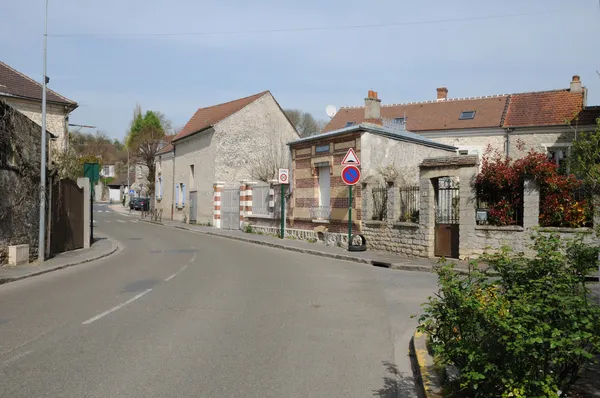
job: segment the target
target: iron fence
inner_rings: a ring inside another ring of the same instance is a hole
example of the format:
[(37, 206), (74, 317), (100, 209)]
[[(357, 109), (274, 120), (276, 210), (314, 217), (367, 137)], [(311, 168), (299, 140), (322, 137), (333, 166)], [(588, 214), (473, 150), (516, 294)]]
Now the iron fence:
[(404, 222), (408, 222), (419, 223), (420, 195), (420, 190), (419, 186), (407, 186), (405, 187), (399, 187), (399, 196), (400, 212), (399, 221)]
[(490, 225), (503, 226), (514, 225), (523, 226), (523, 190), (522, 186), (520, 192), (505, 191), (477, 192), (476, 225)]
[(377, 187), (372, 189), (373, 205), (373, 209), (372, 220), (378, 220), (382, 221), (386, 219), (387, 213), (388, 191), (386, 187)]

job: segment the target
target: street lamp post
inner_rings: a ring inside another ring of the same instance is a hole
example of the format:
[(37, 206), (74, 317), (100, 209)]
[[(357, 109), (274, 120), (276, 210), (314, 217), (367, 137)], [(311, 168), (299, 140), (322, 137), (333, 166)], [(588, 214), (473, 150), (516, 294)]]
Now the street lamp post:
[(46, 197), (45, 193), (46, 187), (46, 114), (47, 70), (47, 26), (48, 0), (45, 0), (44, 32), (43, 57), (43, 79), (42, 102), (42, 114), (41, 137), (41, 153), (40, 176), (40, 202), (39, 225), (38, 250), (38, 259), (40, 263), (43, 263), (45, 258), (45, 233)]

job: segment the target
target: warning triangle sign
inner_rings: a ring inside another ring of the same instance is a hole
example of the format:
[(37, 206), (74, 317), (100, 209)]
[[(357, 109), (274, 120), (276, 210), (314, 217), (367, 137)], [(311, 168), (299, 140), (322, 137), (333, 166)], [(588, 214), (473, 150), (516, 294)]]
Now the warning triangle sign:
[(341, 164), (344, 165), (360, 165), (360, 162), (356, 154), (352, 148), (350, 148), (346, 154)]

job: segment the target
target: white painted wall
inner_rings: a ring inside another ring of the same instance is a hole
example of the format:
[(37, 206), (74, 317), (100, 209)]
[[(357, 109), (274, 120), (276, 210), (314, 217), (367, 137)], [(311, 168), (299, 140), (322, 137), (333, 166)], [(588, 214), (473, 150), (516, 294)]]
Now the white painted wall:
[[(183, 220), (185, 216), (189, 221), (189, 193), (194, 190), (197, 191), (197, 222), (200, 223), (212, 222), (213, 214), (213, 184), (215, 181), (215, 172), (216, 154), (215, 147), (216, 135), (214, 130), (211, 129), (187, 138), (176, 143), (175, 154), (175, 172), (174, 183), (178, 185), (182, 183), (186, 185), (186, 202), (184, 208), (174, 208), (174, 220)], [(194, 185), (190, 187), (190, 165), (194, 165)], [(163, 197), (162, 204), (166, 207), (166, 202)], [(172, 196), (171, 203), (175, 200)], [(166, 167), (162, 169), (166, 172)]]
[(173, 155), (173, 151), (169, 153), (160, 155), (156, 157), (156, 172), (157, 176), (162, 177), (163, 190), (162, 191), (162, 196), (156, 199), (155, 208), (163, 210), (163, 219), (171, 219), (172, 207), (174, 203), (174, 193), (173, 170), (173, 164), (174, 160)]
[(361, 135), (361, 147), (360, 158), (361, 164), (362, 180), (378, 178), (378, 169), (391, 165), (402, 174), (396, 183), (400, 184), (417, 185), (419, 180), (419, 164), (426, 158), (454, 155), (455, 151), (441, 149), (433, 147), (429, 147), (412, 142), (400, 141), (395, 140), (376, 134), (366, 132)]

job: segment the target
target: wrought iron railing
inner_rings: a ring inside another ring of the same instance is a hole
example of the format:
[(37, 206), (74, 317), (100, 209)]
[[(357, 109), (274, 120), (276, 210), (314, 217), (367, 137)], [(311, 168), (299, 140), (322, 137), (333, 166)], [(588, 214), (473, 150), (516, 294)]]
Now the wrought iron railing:
[(386, 187), (376, 187), (372, 189), (373, 205), (373, 210), (372, 219), (382, 221), (387, 218), (387, 210), (388, 192)]
[(312, 219), (317, 220), (329, 220), (330, 218), (331, 212), (331, 208), (328, 206), (315, 206), (310, 209), (310, 214)]
[(399, 187), (399, 198), (400, 210), (399, 221), (404, 222), (408, 222), (419, 223), (420, 195), (420, 186), (407, 186), (405, 187)]

